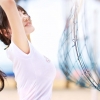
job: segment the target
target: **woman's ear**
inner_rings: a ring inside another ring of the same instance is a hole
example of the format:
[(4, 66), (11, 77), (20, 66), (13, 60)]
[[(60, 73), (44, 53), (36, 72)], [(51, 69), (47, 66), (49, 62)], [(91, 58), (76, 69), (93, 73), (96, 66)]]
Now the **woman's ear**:
[(0, 29), (0, 34), (2, 34), (2, 31)]
[(7, 33), (6, 29), (2, 29), (1, 33), (2, 31), (3, 33), (2, 34), (6, 37), (7, 37)]
[(11, 38), (11, 34), (9, 28), (8, 30), (4, 29), (2, 29), (1, 31), (0, 29), (0, 34), (2, 34), (6, 37), (10, 39)]

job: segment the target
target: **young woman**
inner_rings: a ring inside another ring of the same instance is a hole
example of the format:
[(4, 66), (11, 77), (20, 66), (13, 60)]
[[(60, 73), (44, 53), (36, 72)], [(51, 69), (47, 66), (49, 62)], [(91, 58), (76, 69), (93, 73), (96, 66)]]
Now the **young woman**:
[(15, 80), (17, 83), (18, 95), (19, 93), (20, 100), (51, 100), (53, 82), (56, 74), (56, 70), (54, 66), (50, 61), (49, 59), (42, 55), (34, 48), (30, 42), (29, 37), (30, 33), (34, 31), (34, 26), (33, 28), (31, 20), (30, 18), (26, 11), (21, 7), (20, 6), (16, 6), (16, 4), (14, 0), (0, 0), (0, 6), (1, 4), (0, 11), (0, 38), (3, 43), (9, 46), (8, 47), (6, 50), (7, 51), (7, 55), (9, 58), (13, 63), (13, 71), (15, 75)]

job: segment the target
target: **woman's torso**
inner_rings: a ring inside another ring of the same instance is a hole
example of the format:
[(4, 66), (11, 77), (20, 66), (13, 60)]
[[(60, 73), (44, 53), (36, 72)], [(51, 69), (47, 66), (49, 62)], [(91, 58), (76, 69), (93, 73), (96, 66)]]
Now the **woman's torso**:
[(52, 88), (54, 79), (56, 74), (56, 70), (55, 67), (48, 58), (42, 55), (35, 49), (34, 48), (29, 41), (30, 48), (30, 52), (29, 54), (25, 54), (12, 42), (10, 46), (7, 51), (7, 53), (8, 57), (12, 60), (13, 64), (13, 71), (15, 75), (15, 79), (17, 83), (17, 87), (20, 98), (20, 100), (50, 100), (52, 93)]

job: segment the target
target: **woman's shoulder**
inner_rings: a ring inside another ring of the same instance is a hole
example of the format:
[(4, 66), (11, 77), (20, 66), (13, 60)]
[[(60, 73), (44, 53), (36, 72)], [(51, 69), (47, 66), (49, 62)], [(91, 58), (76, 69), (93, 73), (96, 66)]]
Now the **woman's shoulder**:
[(15, 57), (24, 59), (31, 58), (33, 56), (34, 52), (34, 48), (31, 42), (28, 40), (29, 48), (30, 48), (30, 52), (27, 54), (22, 51), (12, 40), (11, 43), (7, 49), (8, 50), (6, 50), (8, 55)]

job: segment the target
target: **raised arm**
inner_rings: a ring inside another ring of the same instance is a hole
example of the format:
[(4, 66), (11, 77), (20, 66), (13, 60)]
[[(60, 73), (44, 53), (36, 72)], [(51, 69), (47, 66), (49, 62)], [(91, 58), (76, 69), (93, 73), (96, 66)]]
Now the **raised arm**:
[(12, 33), (12, 40), (18, 47), (20, 49), (25, 53), (28, 54), (30, 51), (29, 47), (28, 42), (27, 36), (26, 36), (23, 24), (21, 19), (20, 16), (19, 12), (16, 6), (16, 4), (14, 0), (0, 0), (0, 4), (3, 9), (7, 15), (10, 25)]

